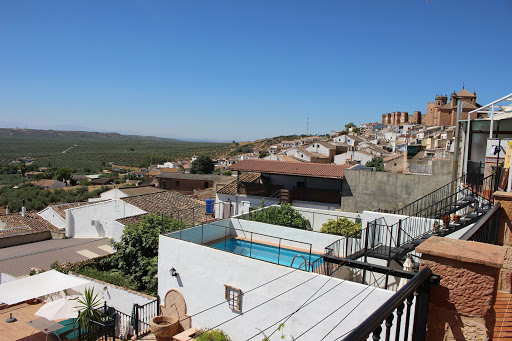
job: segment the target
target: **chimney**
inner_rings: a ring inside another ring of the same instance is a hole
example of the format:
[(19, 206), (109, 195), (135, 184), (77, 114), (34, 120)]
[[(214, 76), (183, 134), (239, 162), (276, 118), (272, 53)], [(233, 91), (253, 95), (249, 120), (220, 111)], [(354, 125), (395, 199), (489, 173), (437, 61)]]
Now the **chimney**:
[(25, 200), (23, 200), (23, 204), (21, 212), (21, 215), (24, 217), (26, 217), (26, 213)]
[(5, 210), (6, 214), (6, 215), (10, 214), (10, 211), (9, 206), (6, 206), (6, 210), (5, 208), (6, 212)]

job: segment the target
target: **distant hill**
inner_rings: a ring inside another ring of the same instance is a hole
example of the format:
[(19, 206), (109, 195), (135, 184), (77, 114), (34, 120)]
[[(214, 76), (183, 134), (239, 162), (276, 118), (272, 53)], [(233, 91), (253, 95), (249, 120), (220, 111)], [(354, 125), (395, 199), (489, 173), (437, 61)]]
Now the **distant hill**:
[(112, 132), (99, 132), (77, 131), (44, 130), (32, 129), (24, 129), (0, 128), (0, 137), (12, 137), (42, 139), (52, 139), (75, 140), (102, 141), (109, 140), (136, 140), (159, 141), (180, 141), (176, 139), (163, 138), (152, 136), (124, 135)]

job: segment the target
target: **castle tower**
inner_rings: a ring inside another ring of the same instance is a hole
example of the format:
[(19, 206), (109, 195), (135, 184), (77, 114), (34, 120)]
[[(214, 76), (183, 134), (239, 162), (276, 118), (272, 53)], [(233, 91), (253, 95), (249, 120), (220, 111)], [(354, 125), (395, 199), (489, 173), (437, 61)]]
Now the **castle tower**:
[(403, 124), (407, 124), (409, 121), (408, 112), (402, 112), (401, 115), (401, 122), (399, 123)]

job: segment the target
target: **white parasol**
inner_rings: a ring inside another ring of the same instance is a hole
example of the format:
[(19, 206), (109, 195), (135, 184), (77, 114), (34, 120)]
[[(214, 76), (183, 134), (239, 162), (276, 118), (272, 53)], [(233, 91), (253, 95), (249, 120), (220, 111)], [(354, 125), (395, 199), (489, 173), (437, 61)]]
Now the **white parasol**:
[[(413, 270), (413, 263), (411, 257), (407, 257), (403, 265), (403, 270), (412, 272)], [(399, 290), (406, 285), (409, 280), (405, 278), (401, 278), (401, 279), (398, 286), (398, 290)]]
[(57, 320), (73, 318), (77, 318), (78, 314), (78, 308), (80, 305), (77, 300), (79, 296), (69, 296), (47, 303), (40, 308), (34, 315), (44, 317), (49, 320)]

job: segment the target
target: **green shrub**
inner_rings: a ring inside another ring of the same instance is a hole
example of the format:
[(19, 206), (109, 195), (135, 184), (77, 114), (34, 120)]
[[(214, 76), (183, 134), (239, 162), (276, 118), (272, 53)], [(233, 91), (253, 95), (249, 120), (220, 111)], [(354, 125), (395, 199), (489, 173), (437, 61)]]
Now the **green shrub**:
[(249, 214), (243, 215), (243, 219), (267, 223), (277, 225), (297, 228), (311, 231), (312, 229), (310, 221), (302, 216), (299, 212), (293, 209), (290, 204), (282, 204), (279, 206), (272, 206), (267, 208), (259, 209), (259, 207), (254, 210), (250, 210)]
[(356, 238), (360, 238), (361, 234), (361, 228), (362, 224), (353, 222), (347, 218), (343, 217), (336, 220), (330, 219), (325, 223), (321, 226), (320, 232), (324, 233), (350, 237)]
[(196, 341), (231, 341), (231, 340), (228, 335), (223, 332), (222, 330), (216, 329), (210, 331), (204, 332), (206, 330), (202, 329), (204, 330), (200, 330), (201, 335), (195, 338)]

